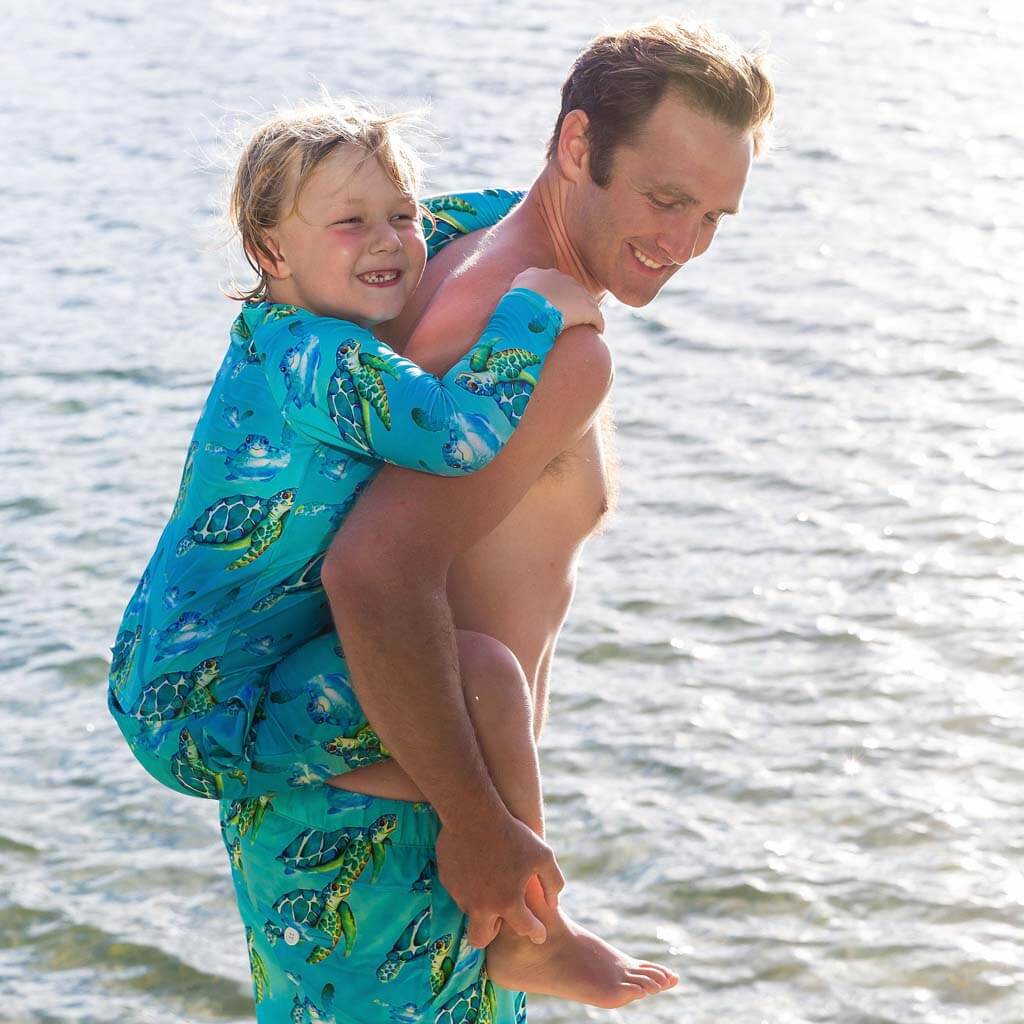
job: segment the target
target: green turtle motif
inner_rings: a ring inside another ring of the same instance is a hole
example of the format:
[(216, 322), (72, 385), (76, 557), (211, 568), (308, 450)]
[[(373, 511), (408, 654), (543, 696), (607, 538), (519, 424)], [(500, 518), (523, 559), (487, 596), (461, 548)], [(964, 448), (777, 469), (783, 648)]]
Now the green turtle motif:
[[(223, 790), (222, 773), (215, 772), (206, 766), (197, 746), (188, 729), (182, 729), (179, 738), (179, 750), (170, 758), (170, 772), (185, 789), (206, 798), (219, 798)], [(246, 772), (236, 769), (227, 773), (229, 777), (239, 779), (244, 784), (247, 780)]]
[(426, 955), (431, 946), (429, 927), (431, 919), (431, 909), (429, 905), (410, 920), (387, 954), (385, 959), (378, 967), (376, 971), (378, 979), (381, 983), (387, 983), (397, 978), (405, 963)]
[(372, 442), (372, 424), (371, 409), (376, 412), (386, 430), (391, 430), (390, 406), (382, 374), (398, 377), (397, 371), (382, 358), (371, 353), (362, 353), (360, 343), (355, 339), (349, 339), (338, 346), (336, 357), (337, 370), (330, 378), (327, 393), (328, 412), (342, 436), (369, 452)]
[(495, 1024), (497, 1009), (497, 993), (487, 974), (486, 967), (483, 967), (478, 979), (445, 1002), (434, 1019), (434, 1024)]
[[(335, 1019), (330, 1010), (330, 1001), (324, 998), (324, 1007), (320, 1007), (307, 997), (300, 1000), (299, 995), (293, 995), (293, 1005), (290, 1015), (291, 1024), (334, 1024)], [(327, 985), (324, 992), (333, 986)]]
[(323, 562), (326, 556), (326, 550), (313, 556), (296, 571), (284, 579), (254, 603), (251, 610), (255, 612), (262, 612), (270, 609), (288, 595), (322, 588), (320, 576)]
[(517, 426), (524, 412), (536, 382), (535, 378), (527, 371), (527, 367), (540, 363), (539, 357), (524, 349), (505, 349), (495, 353), (492, 348), (500, 339), (496, 337), (484, 341), (470, 353), (470, 370), (457, 374), (456, 384), (473, 394), (494, 399), (513, 427)]
[(134, 631), (129, 629), (119, 632), (111, 649), (112, 655), (111, 667), (109, 677), (115, 697), (119, 697), (127, 682), (134, 664), (135, 655), (142, 633), (141, 626), (137, 626)]
[(323, 830), (311, 827), (299, 833), (275, 859), (283, 863), (286, 875), (298, 871), (328, 870), (340, 864), (345, 851), (356, 833), (361, 830), (355, 827), (348, 827), (337, 830)]
[(351, 769), (368, 766), (388, 758), (390, 754), (383, 746), (379, 737), (370, 725), (366, 723), (347, 734), (343, 734), (321, 743), (321, 747), (328, 753), (342, 757), (347, 767)]
[(478, 216), (476, 208), (466, 200), (456, 196), (444, 196), (424, 201), (424, 206), (433, 214), (434, 218), (447, 224), (465, 234), (466, 229), (460, 221), (452, 213), (460, 213), (470, 216)]
[(296, 314), (300, 308), (296, 306), (280, 303), (269, 303), (264, 316), (264, 322), (273, 322), (285, 319)]
[(432, 891), (432, 882), (433, 878), (436, 874), (436, 863), (432, 858), (427, 860), (423, 868), (415, 881), (410, 888), (410, 893), (421, 893), (430, 894)]
[(226, 568), (232, 570), (248, 565), (262, 555), (282, 534), (285, 520), (294, 504), (295, 490), (287, 489), (278, 492), (269, 498), (240, 494), (223, 497), (206, 508), (197, 518), (177, 546), (176, 553), (181, 557), (198, 544), (226, 550), (246, 548), (246, 553)]
[(199, 444), (193, 440), (189, 446), (185, 462), (176, 500), (171, 515), (171, 519), (176, 518), (182, 510), (189, 485), (192, 480), (194, 459)]
[(267, 812), (272, 806), (273, 794), (262, 794), (255, 797), (241, 799), (233, 802), (225, 819), (225, 824), (236, 826), (239, 836), (246, 836), (250, 831), (254, 839)]
[(428, 950), (430, 966), (430, 983), (432, 996), (436, 997), (440, 994), (451, 977), (455, 966), (454, 961), (450, 954), (453, 943), (453, 937), (451, 933), (447, 933), (431, 941)]
[(264, 361), (264, 354), (258, 351), (250, 326), (241, 312), (233, 322), (230, 333), (230, 340), (232, 347), (236, 350), (237, 360), (232, 367), (231, 378), (237, 378), (248, 365), (258, 365)]
[(259, 1003), (267, 996), (272, 995), (270, 981), (266, 966), (261, 956), (255, 948), (255, 930), (251, 927), (246, 925), (246, 937), (249, 956), (251, 973), (255, 992), (255, 1003)]
[(231, 866), (241, 874), (243, 873), (243, 866), (241, 844), (240, 839), (236, 836), (232, 842), (228, 850)]
[[(300, 930), (312, 928), (330, 937), (330, 944), (315, 946), (307, 958), (309, 964), (321, 963), (335, 950), (343, 934), (345, 939), (344, 956), (350, 955), (357, 937), (356, 921), (347, 901), (353, 885), (372, 858), (373, 866), (370, 883), (375, 882), (383, 865), (391, 834), (397, 826), (396, 814), (380, 815), (368, 828), (352, 827), (331, 832), (311, 828), (303, 830), (277, 858), (286, 864), (286, 874), (291, 870), (324, 871), (340, 865), (338, 873), (324, 889), (298, 889), (285, 894), (272, 907), (283, 919), (292, 921)], [(278, 931), (272, 922), (267, 922), (268, 934)]]
[(179, 716), (200, 713), (211, 709), (216, 704), (210, 690), (220, 677), (219, 659), (205, 659), (187, 672), (169, 673), (158, 678), (143, 688), (133, 712), (138, 718), (152, 725), (172, 719)]

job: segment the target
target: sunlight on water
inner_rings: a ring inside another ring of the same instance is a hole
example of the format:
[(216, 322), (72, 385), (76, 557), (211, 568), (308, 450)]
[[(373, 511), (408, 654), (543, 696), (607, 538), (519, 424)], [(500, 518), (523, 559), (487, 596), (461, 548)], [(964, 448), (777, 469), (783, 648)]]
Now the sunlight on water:
[[(752, 2), (694, 7), (750, 45), (766, 34), (780, 59), (777, 146), (753, 171), (741, 216), (645, 310), (606, 304), (622, 480), (618, 513), (585, 553), (579, 590), (554, 666), (551, 722), (542, 747), (551, 839), (570, 884), (563, 900), (572, 913), (633, 953), (671, 963), (684, 980), (671, 995), (618, 1014), (532, 999), (531, 1022), (1017, 1024), (1024, 1016), (1020, 794), (1024, 771), (1020, 662), (1024, 569), (1022, 350), (1024, 275), (1024, 112), (1016, 85), (1024, 22), (1018, 3)], [(0, 829), (4, 900), (0, 916), (0, 1021), (228, 1023), (254, 1019), (245, 944), (212, 807), (158, 790), (132, 762), (105, 710), (104, 676), (119, 615), (173, 501), (187, 441), (225, 343), (233, 308), (216, 289), (230, 274), (213, 216), (220, 191), (218, 127), (325, 85), (400, 104), (428, 99), (439, 138), (429, 174), (433, 189), (528, 183), (538, 167), (566, 67), (592, 33), (623, 22), (621, 6), (562, 0), (516, 7), (474, 4), (435, 16), (420, 5), (244, 4), (219, 0), (209, 6), (70, 3), (8, 24), (8, 65), (15, 70), (0, 116), (15, 150), (0, 188), (8, 215), (0, 234), (9, 287), (0, 404), (6, 410), (0, 592), (8, 814)], [(626, 12), (639, 20), (666, 10), (644, 1)]]

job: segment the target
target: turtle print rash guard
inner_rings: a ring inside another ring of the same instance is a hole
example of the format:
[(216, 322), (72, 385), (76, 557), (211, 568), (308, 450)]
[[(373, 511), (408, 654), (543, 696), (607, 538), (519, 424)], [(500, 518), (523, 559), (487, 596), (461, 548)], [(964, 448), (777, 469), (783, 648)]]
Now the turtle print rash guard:
[[(361, 493), (384, 462), (441, 475), (458, 476), (486, 466), (512, 435), (562, 324), (562, 314), (531, 289), (513, 289), (502, 298), (481, 337), (441, 380), (423, 371), (353, 322), (317, 316), (299, 307), (263, 302), (246, 303), (231, 329), (231, 341), (193, 434), (173, 512), (124, 614), (113, 649), (107, 705), (137, 759), (158, 780), (181, 793), (208, 798), (240, 798), (310, 784), (388, 755), (356, 708), (318, 573), (329, 545)], [(428, 199), (436, 224), (425, 226), (430, 257), (458, 235), (495, 224), (522, 198), (522, 193), (491, 190)], [(268, 692), (268, 678), (277, 664), (316, 638), (330, 641), (324, 657), (289, 693)]]

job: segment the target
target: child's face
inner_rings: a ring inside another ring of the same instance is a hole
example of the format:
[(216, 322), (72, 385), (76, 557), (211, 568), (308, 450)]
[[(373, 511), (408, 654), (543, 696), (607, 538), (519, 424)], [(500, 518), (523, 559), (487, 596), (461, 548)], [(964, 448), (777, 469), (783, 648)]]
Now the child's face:
[(342, 146), (329, 155), (314, 171), (300, 194), (298, 208), (281, 221), (271, 236), (282, 258), (275, 267), (270, 292), (272, 300), (294, 303), (317, 314), (351, 320), (369, 328), (398, 316), (420, 280), (426, 262), (426, 247), (415, 202), (403, 194), (388, 177), (376, 159), (366, 159), (364, 151), (352, 146)]

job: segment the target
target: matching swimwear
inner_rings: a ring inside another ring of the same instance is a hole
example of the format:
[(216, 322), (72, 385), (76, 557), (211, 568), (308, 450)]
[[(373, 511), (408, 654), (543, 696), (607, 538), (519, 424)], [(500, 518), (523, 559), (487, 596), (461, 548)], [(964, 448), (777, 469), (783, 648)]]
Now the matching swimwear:
[(221, 802), (221, 826), (248, 946), (258, 1024), (469, 1024), (526, 1024), (526, 995), (493, 985), (487, 974), (484, 953), (468, 944), (465, 917), (438, 880), (434, 857), (439, 823), (430, 805), (373, 797), (321, 785), (234, 805)]
[[(113, 649), (107, 706), (139, 762), (158, 780), (181, 793), (220, 800), (222, 828), (249, 945), (258, 1022), (414, 1022), (514, 1024), (525, 1019), (525, 997), (496, 989), (487, 978), (482, 956), (464, 945), (465, 918), (426, 868), (439, 824), (430, 806), (380, 800), (323, 785), (326, 779), (389, 757), (356, 700), (320, 581), (320, 568), (336, 531), (384, 461), (438, 475), (459, 476), (485, 467), (512, 436), (562, 325), (561, 312), (532, 290), (515, 288), (502, 298), (480, 338), (442, 380), (427, 373), (355, 324), (272, 302), (247, 302), (231, 329), (231, 341), (193, 435), (171, 518), (126, 610)], [(457, 236), (497, 223), (523, 194), (488, 189), (426, 201), (437, 223), (425, 226), (430, 257)]]

